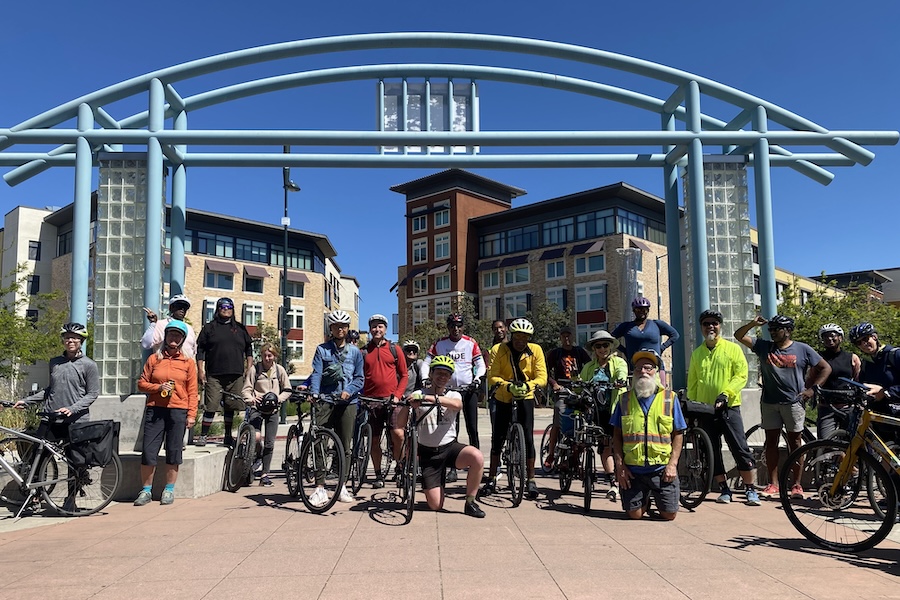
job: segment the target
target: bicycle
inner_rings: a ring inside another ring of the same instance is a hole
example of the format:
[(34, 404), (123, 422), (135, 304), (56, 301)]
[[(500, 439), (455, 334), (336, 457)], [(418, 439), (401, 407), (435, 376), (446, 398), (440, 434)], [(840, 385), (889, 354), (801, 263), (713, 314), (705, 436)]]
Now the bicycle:
[[(351, 461), (349, 475), (351, 493), (355, 495), (360, 491), (367, 471), (373, 442), (373, 432), (369, 419), (369, 415), (372, 410), (370, 405), (375, 404), (387, 405), (390, 401), (386, 399), (359, 396), (359, 410), (354, 431), (353, 449), (351, 453)], [(390, 439), (390, 427), (388, 422), (383, 428), (382, 437), (386, 435)], [(385, 456), (382, 454), (382, 469), (384, 468)], [(376, 477), (380, 476), (380, 470)]]
[[(0, 494), (0, 501), (19, 506), (15, 519), (20, 519), (26, 511), (33, 510), (40, 504), (37, 494), (56, 513), (65, 516), (86, 516), (96, 513), (106, 507), (118, 492), (122, 478), (122, 466), (116, 451), (112, 453), (109, 463), (104, 466), (75, 466), (66, 454), (72, 445), (67, 441), (49, 441), (19, 430), (0, 426), (0, 469), (6, 472), (15, 484), (15, 489), (22, 497), (22, 501)], [(37, 411), (38, 416), (51, 418), (60, 416), (55, 412)], [(10, 409), (16, 403), (2, 402), (0, 406)], [(64, 468), (66, 475), (60, 474)]]
[[(251, 484), (253, 479), (252, 465), (257, 455), (256, 433), (255, 429), (250, 423), (248, 418), (249, 410), (245, 409), (244, 418), (238, 430), (234, 445), (230, 448), (226, 458), (226, 464), (224, 478), (224, 490), (231, 492), (235, 492), (243, 486)], [(223, 396), (244, 402), (241, 396), (223, 390)]]
[[(872, 428), (873, 423), (900, 428), (900, 418), (870, 411), (868, 407), (872, 399), (867, 393), (869, 387), (842, 377), (841, 382), (849, 386), (850, 390), (828, 390), (828, 395), (844, 397), (851, 406), (849, 413), (852, 436), (849, 442), (822, 440), (805, 445), (791, 453), (779, 474), (781, 504), (792, 525), (808, 540), (826, 549), (844, 552), (858, 552), (874, 547), (888, 535), (896, 522), (898, 510), (894, 478), (900, 477), (900, 460), (890, 445)], [(792, 493), (790, 489), (796, 469), (801, 473), (802, 494)], [(866, 500), (859, 499), (865, 482)]]
[[(301, 396), (302, 392), (294, 391), (288, 401), (298, 404), (297, 417), (297, 423), (292, 424), (289, 428), (286, 440), (285, 454), (282, 465), (289, 494), (293, 497), (297, 497), (299, 490), (299, 481), (297, 476), (300, 453), (300, 449), (304, 438), (304, 430), (303, 421), (309, 415), (309, 411), (303, 409), (306, 396)], [(306, 403), (307, 410), (310, 404)]]
[(677, 468), (679, 478), (680, 492), (679, 502), (685, 509), (692, 510), (701, 504), (709, 492), (713, 478), (713, 449), (710, 437), (701, 426), (701, 415), (715, 415), (715, 410), (712, 405), (691, 401), (685, 397), (685, 389), (676, 391), (677, 397), (682, 406), (682, 412), (688, 427), (684, 433), (682, 449)]
[[(306, 391), (293, 393), (289, 401), (299, 403), (309, 400), (310, 423), (308, 432), (304, 435), (299, 433), (297, 439), (302, 437), (297, 458), (288, 466), (286, 457), (286, 469), (291, 466), (293, 473), (288, 475), (288, 486), (292, 497), (299, 496), (305, 507), (312, 513), (319, 514), (326, 512), (334, 505), (345, 483), (344, 466), (344, 448), (337, 434), (330, 429), (317, 424), (317, 406), (322, 403), (337, 404), (342, 402), (339, 396), (322, 394), (316, 396)], [(318, 505), (313, 503), (311, 497), (319, 485), (325, 489), (328, 500)]]
[[(505, 441), (500, 451), (501, 464), (505, 466), (505, 469), (513, 507), (519, 506), (524, 496), (524, 491), (526, 483), (526, 460), (525, 437), (524, 429), (518, 418), (519, 403), (528, 400), (512, 398), (510, 403), (511, 409), (510, 423), (507, 429)], [(495, 393), (500, 384), (495, 384), (490, 391), (491, 396)]]
[(404, 431), (404, 438), (401, 446), (399, 471), (396, 479), (397, 491), (394, 495), (404, 504), (406, 514), (404, 524), (410, 523), (413, 515), (415, 500), (415, 488), (418, 472), (418, 426), (427, 415), (440, 404), (419, 402), (418, 407), (428, 409), (420, 415), (417, 410), (413, 409), (409, 398), (404, 398), (399, 400), (394, 400), (392, 404), (402, 407), (410, 407), (409, 414)]

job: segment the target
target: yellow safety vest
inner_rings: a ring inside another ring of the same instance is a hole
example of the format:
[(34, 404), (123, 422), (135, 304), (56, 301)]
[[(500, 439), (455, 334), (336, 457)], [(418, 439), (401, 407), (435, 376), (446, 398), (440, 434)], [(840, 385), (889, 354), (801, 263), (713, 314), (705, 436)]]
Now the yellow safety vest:
[(655, 397), (646, 415), (645, 415), (633, 390), (629, 393), (627, 402), (619, 402), (622, 409), (622, 418), (623, 452), (625, 464), (635, 466), (645, 466), (664, 465), (668, 463), (672, 450), (671, 436), (674, 425), (673, 410), (674, 394), (661, 389)]

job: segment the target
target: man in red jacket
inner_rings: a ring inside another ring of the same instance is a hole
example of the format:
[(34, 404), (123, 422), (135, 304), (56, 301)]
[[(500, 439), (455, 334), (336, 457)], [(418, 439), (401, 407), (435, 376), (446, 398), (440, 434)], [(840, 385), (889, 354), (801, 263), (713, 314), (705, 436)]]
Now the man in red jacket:
[[(364, 379), (363, 396), (386, 399), (392, 397), (399, 399), (404, 395), (408, 381), (408, 372), (403, 352), (394, 344), (385, 338), (388, 318), (380, 314), (374, 314), (369, 320), (370, 340), (364, 351)], [(405, 421), (408, 416), (408, 409), (393, 410), (387, 406), (378, 406), (373, 409), (370, 419), (372, 430), (371, 460), (376, 473), (380, 473), (382, 457), (381, 448), (379, 443), (384, 427), (390, 427), (393, 439), (394, 459), (399, 461), (399, 454), (402, 444)], [(384, 481), (378, 477), (372, 487), (379, 488), (384, 487)]]

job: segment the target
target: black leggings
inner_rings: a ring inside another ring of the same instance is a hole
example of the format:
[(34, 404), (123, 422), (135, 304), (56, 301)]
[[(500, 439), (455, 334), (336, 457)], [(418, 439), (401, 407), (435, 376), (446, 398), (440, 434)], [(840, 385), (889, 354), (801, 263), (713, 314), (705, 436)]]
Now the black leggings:
[[(512, 417), (512, 404), (500, 401), (496, 402), (496, 412), (493, 426), (491, 455), (499, 455), (507, 436), (507, 431), (510, 425)], [(535, 457), (534, 434), (534, 400), (528, 399), (526, 400), (516, 400), (518, 408), (517, 414), (518, 422), (522, 424), (525, 436), (526, 456), (532, 461)]]
[[(463, 396), (462, 403), (462, 412), (464, 417), (470, 445), (476, 448), (480, 448), (477, 421), (477, 414), (479, 394), (476, 390), (470, 390)], [(457, 413), (456, 420), (457, 432), (459, 431), (460, 417), (460, 413)]]
[(739, 471), (749, 471), (757, 467), (745, 437), (740, 409), (739, 407), (727, 407), (718, 418), (708, 414), (701, 418), (701, 426), (709, 435), (713, 447), (714, 463), (713, 476), (726, 475), (722, 452), (722, 438), (723, 435)]

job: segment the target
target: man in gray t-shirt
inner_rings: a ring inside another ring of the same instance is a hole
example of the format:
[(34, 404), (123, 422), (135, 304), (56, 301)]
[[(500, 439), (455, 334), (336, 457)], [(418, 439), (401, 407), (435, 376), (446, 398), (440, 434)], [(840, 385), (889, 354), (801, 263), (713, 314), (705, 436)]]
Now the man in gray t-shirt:
[[(787, 433), (789, 452), (800, 447), (805, 415), (805, 404), (813, 395), (813, 386), (823, 384), (831, 372), (829, 364), (809, 346), (791, 339), (794, 323), (790, 317), (777, 315), (768, 321), (760, 316), (739, 328), (734, 335), (737, 340), (752, 350), (760, 359), (760, 370), (762, 378), (761, 424), (766, 433), (765, 450), (770, 483), (758, 494), (763, 497), (778, 496), (779, 490), (776, 479), (779, 454), (778, 443), (783, 427)], [(767, 323), (771, 341), (750, 336), (749, 331), (753, 328)], [(794, 473), (791, 498), (803, 498), (799, 468)]]

